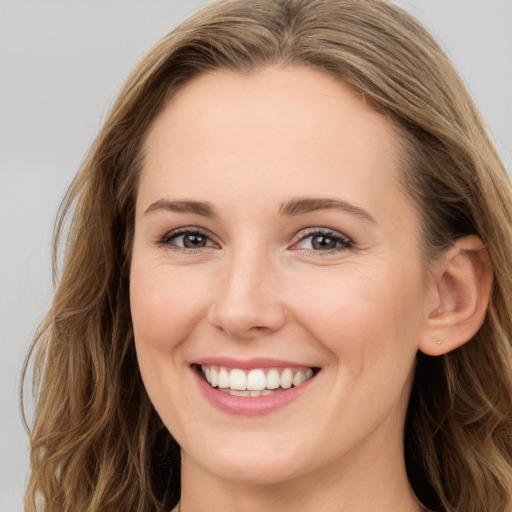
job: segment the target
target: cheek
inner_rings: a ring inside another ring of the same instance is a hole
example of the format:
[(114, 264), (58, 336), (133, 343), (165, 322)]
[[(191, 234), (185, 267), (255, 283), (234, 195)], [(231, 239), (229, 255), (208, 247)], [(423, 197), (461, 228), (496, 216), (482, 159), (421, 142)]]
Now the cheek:
[(293, 295), (301, 298), (301, 303), (294, 308), (297, 312), (298, 321), (341, 360), (349, 363), (354, 366), (350, 371), (356, 371), (364, 366), (373, 365), (378, 361), (393, 360), (397, 363), (404, 355), (409, 360), (416, 351), (416, 345), (421, 322), (422, 287), (416, 272), (408, 272), (395, 266), (376, 265), (372, 268), (360, 267), (332, 273), (324, 277), (319, 275), (313, 279), (301, 282)]
[[(412, 374), (416, 358), (418, 337), (421, 329), (421, 285), (415, 274), (402, 273), (399, 269), (377, 267), (372, 270), (360, 268), (340, 275), (338, 282), (334, 277), (324, 282), (309, 283), (307, 296), (304, 289), (300, 293), (308, 299), (300, 314), (305, 329), (331, 353), (328, 370), (333, 379), (333, 393), (326, 397), (326, 404), (334, 417), (331, 425), (346, 424), (347, 418), (352, 418), (353, 425), (377, 425), (394, 406), (405, 407), (408, 400)], [(354, 437), (358, 435), (356, 427)]]
[(204, 315), (204, 296), (200, 284), (194, 282), (194, 278), (189, 275), (187, 279), (178, 272), (172, 272), (164, 266), (142, 269), (136, 259), (132, 264), (130, 291), (130, 298), (132, 319), (136, 344), (139, 352), (144, 349), (160, 352), (166, 352), (171, 350), (187, 337)]
[(182, 343), (188, 339), (200, 320), (204, 316), (203, 295), (193, 292), (195, 284), (189, 275), (188, 279), (180, 278), (180, 273), (173, 269), (172, 276), (169, 268), (165, 265), (145, 265), (134, 256), (132, 263), (130, 282), (130, 300), (136, 352), (139, 367), (146, 390), (156, 410), (171, 432), (183, 430), (179, 423), (182, 409), (188, 410), (192, 408), (191, 404), (186, 405), (188, 400), (186, 383), (183, 379), (183, 369), (186, 365), (185, 354), (180, 348)]

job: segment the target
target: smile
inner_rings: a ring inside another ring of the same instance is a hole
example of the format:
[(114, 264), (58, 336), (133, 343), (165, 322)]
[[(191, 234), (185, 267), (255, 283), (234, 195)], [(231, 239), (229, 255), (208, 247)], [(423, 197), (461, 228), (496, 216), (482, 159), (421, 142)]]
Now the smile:
[(252, 369), (228, 368), (223, 366), (211, 365), (201, 365), (201, 372), (205, 379), (211, 387), (230, 395), (248, 397), (255, 397), (266, 396), (289, 389), (293, 387), (297, 387), (312, 378), (315, 373), (313, 368), (293, 368), (289, 367), (281, 368), (256, 368)]

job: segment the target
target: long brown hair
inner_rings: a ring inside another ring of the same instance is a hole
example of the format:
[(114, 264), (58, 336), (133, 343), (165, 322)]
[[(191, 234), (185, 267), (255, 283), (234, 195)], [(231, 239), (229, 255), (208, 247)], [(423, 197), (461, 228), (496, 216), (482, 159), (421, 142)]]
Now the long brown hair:
[(135, 355), (129, 305), (129, 270), (138, 176), (144, 158), (142, 146), (150, 124), (173, 94), (201, 73), (220, 68), (245, 73), (270, 65), (307, 66), (347, 82), (395, 125), (403, 148), (401, 181), (422, 215), (424, 257), (427, 261), (452, 244), (459, 235), (479, 234), (488, 248), (495, 276), (486, 322), (474, 338), (458, 350), (436, 358), (420, 355), (408, 413), (405, 442), (411, 480), (419, 497), (450, 512), (512, 511), (512, 195), (510, 182), (471, 99), (450, 62), (431, 36), (409, 15), (384, 0), (222, 0), (209, 5), (169, 34), (146, 56), (124, 85), (85, 161), (66, 195), (57, 220), (54, 250), (54, 266), (65, 236), (65, 249), (61, 270), (55, 266), (56, 294), (33, 343), (37, 405), (31, 435), (31, 475), (25, 501), (26, 511), (157, 511), (177, 503), (180, 490), (179, 449), (154, 410), (143, 387)]

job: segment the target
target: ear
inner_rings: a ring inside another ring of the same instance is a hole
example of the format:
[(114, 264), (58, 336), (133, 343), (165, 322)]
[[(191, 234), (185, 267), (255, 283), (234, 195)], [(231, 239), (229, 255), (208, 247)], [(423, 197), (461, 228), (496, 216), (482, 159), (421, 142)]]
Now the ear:
[(459, 238), (453, 247), (447, 250), (445, 254), (435, 263), (433, 275), (435, 282), (432, 288), (433, 296), (427, 311), (426, 327), (419, 339), (419, 349), (425, 354), (435, 356), (447, 353), (459, 347), (471, 339), (481, 327), (484, 321), (492, 284), (492, 268), (488, 253), (483, 243), (479, 237), (472, 235)]

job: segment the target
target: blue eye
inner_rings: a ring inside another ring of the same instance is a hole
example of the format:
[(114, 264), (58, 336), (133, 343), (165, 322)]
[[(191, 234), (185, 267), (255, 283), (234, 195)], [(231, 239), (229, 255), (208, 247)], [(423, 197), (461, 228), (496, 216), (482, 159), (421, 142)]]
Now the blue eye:
[(351, 248), (353, 245), (352, 241), (344, 235), (338, 232), (328, 229), (311, 229), (306, 235), (302, 236), (295, 246), (300, 249), (304, 249), (317, 252), (323, 252), (338, 251)]
[(163, 238), (159, 243), (162, 245), (172, 245), (179, 249), (201, 249), (207, 247), (213, 246), (215, 245), (210, 239), (207, 234), (200, 230), (188, 228), (186, 229), (182, 229), (168, 233)]

